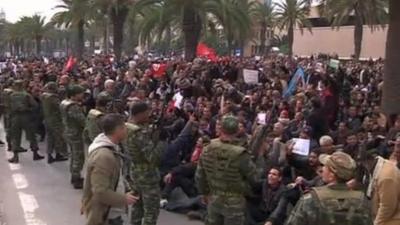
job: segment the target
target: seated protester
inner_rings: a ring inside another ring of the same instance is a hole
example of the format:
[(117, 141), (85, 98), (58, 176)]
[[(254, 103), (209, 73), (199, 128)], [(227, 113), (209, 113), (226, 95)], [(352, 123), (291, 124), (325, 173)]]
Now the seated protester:
[(286, 154), (288, 166), (285, 168), (284, 175), (288, 182), (286, 183), (289, 183), (294, 180), (298, 177), (302, 177), (306, 180), (311, 180), (315, 178), (318, 174), (317, 173), (318, 170), (320, 165), (318, 161), (318, 157), (320, 153), (318, 149), (313, 149), (315, 150), (311, 150), (308, 157), (299, 157), (291, 152), (292, 151), (288, 150), (287, 155)]
[(262, 225), (266, 224), (271, 225), (282, 225), (285, 219), (286, 215), (286, 210), (282, 210), (278, 205), (281, 199), (283, 194), (287, 189), (282, 182), (282, 174), (279, 168), (271, 168), (268, 172), (266, 181), (264, 181), (256, 188), (260, 197), (258, 202), (247, 202), (247, 216), (246, 220), (248, 225)]
[(336, 145), (335, 147), (333, 139), (330, 136), (326, 135), (324, 136), (322, 136), (319, 141), (320, 147), (320, 149), (321, 153), (325, 154), (329, 154), (329, 155), (333, 154), (336, 150)]
[(349, 155), (354, 159), (356, 159), (359, 149), (359, 142), (358, 138), (357, 133), (353, 132), (350, 132), (346, 139), (346, 144), (344, 145), (343, 152), (347, 153)]
[(295, 115), (294, 119), (290, 121), (288, 125), (285, 130), (285, 132), (290, 139), (296, 137), (298, 137), (301, 129), (304, 126), (305, 122), (304, 117), (302, 112), (297, 112)]
[(190, 162), (174, 167), (166, 176), (165, 174), (163, 181), (165, 182), (165, 186), (162, 192), (162, 196), (161, 205), (164, 205), (168, 203), (167, 199), (168, 199), (171, 193), (175, 188), (180, 187), (183, 191), (188, 197), (195, 197), (197, 193), (194, 183), (194, 177), (197, 166), (198, 161), (202, 152), (204, 146), (208, 145), (210, 142), (210, 138), (207, 136), (203, 136), (198, 139), (194, 150), (192, 154)]
[(237, 135), (238, 142), (239, 142), (241, 146), (247, 147), (248, 145), (249, 140), (250, 136), (247, 134), (245, 124), (243, 122), (239, 122), (239, 131)]
[(332, 132), (331, 135), (331, 136), (334, 140), (334, 144), (335, 143), (338, 145), (344, 145), (346, 142), (347, 137), (350, 132), (348, 127), (347, 126), (345, 122), (340, 122), (337, 130)]
[(351, 131), (357, 131), (360, 127), (361, 129), (362, 124), (361, 120), (358, 116), (357, 106), (350, 106), (348, 110), (347, 119), (347, 125)]
[(160, 169), (161, 175), (165, 175), (167, 173), (173, 168), (179, 165), (182, 161), (186, 160), (189, 161), (193, 147), (195, 143), (195, 139), (194, 136), (197, 131), (197, 126), (195, 122), (194, 123), (195, 118), (191, 117), (176, 139), (169, 143), (165, 149), (162, 154), (161, 161), (161, 167)]

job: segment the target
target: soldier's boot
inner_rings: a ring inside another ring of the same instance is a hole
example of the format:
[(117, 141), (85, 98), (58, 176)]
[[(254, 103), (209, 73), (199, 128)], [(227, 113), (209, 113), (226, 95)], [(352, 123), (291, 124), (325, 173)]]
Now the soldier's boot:
[(18, 164), (19, 162), (19, 158), (17, 153), (14, 153), (13, 157), (9, 159), (8, 160), (9, 163)]
[(28, 150), (21, 147), (20, 146), (17, 150), (18, 153), (24, 153), (28, 151)]
[(68, 157), (62, 155), (58, 153), (57, 152), (55, 159), (56, 162), (67, 161), (68, 159)]
[(44, 157), (39, 154), (37, 149), (33, 150), (33, 160), (36, 161), (44, 159)]
[(5, 144), (1, 139), (0, 141), (0, 145), (4, 145)]
[(83, 187), (83, 180), (84, 182), (83, 178), (79, 177), (72, 177), (71, 179), (71, 183), (75, 190), (76, 189), (82, 189)]
[(51, 164), (56, 161), (54, 157), (50, 154), (48, 154), (47, 159), (47, 163), (50, 164)]

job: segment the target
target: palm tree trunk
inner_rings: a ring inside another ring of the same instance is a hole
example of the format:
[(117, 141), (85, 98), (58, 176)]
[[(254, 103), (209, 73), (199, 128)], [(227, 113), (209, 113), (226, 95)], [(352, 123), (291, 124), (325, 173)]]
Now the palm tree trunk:
[(263, 21), (262, 25), (261, 23), (260, 38), (260, 50), (259, 54), (261, 55), (265, 55), (265, 49), (266, 35), (267, 25), (265, 21)]
[(113, 25), (113, 48), (114, 52), (117, 62), (119, 62), (121, 58), (122, 52), (123, 37), (124, 27), (125, 22), (129, 11), (128, 7), (124, 6), (118, 6), (120, 7), (115, 7), (111, 9), (111, 17)]
[(187, 4), (184, 6), (183, 13), (183, 30), (185, 42), (185, 60), (190, 61), (192, 61), (196, 56), (196, 51), (200, 36), (201, 30), (201, 19), (194, 8)]
[(363, 30), (363, 22), (362, 17), (357, 9), (355, 11), (356, 17), (356, 21), (354, 33), (354, 54), (355, 60), (358, 60), (360, 57), (362, 44)]
[(389, 0), (389, 26), (387, 36), (384, 75), (383, 98), (382, 102), (383, 110), (389, 115), (396, 114), (400, 114), (400, 95), (397, 93), (400, 88), (400, 77), (398, 73), (398, 65), (400, 65), (400, 41), (400, 12), (400, 0)]
[(78, 60), (82, 59), (82, 58), (84, 51), (84, 22), (85, 21), (81, 20), (78, 22), (77, 33), (77, 41), (76, 50), (75, 50), (77, 55), (75, 56), (79, 59)]
[(289, 50), (288, 55), (291, 56), (293, 55), (293, 50), (294, 34), (294, 27), (293, 23), (290, 23), (288, 29), (288, 38)]
[(108, 47), (109, 42), (108, 33), (109, 33), (108, 29), (109, 29), (108, 17), (106, 17), (105, 20), (104, 28), (103, 33), (103, 50), (105, 54), (108, 54), (109, 50), (109, 45)]
[(41, 42), (42, 38), (40, 37), (36, 37), (35, 40), (36, 44), (35, 42), (36, 48), (36, 54), (38, 57), (41, 53)]

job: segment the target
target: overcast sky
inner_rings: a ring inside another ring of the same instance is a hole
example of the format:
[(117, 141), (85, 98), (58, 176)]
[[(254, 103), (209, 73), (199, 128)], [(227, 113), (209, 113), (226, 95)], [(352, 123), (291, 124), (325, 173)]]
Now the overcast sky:
[(55, 12), (53, 9), (56, 5), (60, 4), (60, 0), (0, 0), (0, 9), (4, 10), (6, 14), (6, 19), (11, 22), (15, 22), (22, 16), (30, 16), (35, 14), (39, 14), (46, 17), (48, 21)]
[[(61, 3), (61, 0), (0, 0), (0, 9), (4, 10), (6, 14), (6, 19), (11, 22), (15, 22), (22, 16), (30, 16), (35, 14), (39, 14), (46, 17), (48, 21), (55, 12), (57, 11), (52, 8)], [(281, 0), (272, 0), (275, 1), (283, 1)]]

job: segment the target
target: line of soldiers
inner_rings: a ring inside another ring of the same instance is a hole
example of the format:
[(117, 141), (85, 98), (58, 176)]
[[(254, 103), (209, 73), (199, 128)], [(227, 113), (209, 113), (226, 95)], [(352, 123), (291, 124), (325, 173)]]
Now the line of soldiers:
[[(54, 82), (49, 82), (45, 85), (44, 92), (41, 96), (45, 125), (47, 133), (47, 160), (49, 164), (55, 162), (68, 160), (70, 154), (70, 163), (71, 183), (75, 189), (83, 189), (84, 180), (81, 175), (85, 159), (85, 145), (90, 145), (95, 138), (101, 133), (101, 120), (103, 116), (114, 111), (112, 104), (114, 100), (111, 94), (105, 91), (99, 93), (96, 99), (96, 108), (89, 110), (86, 117), (82, 103), (84, 99), (85, 89), (78, 85), (67, 85), (67, 98), (63, 99), (65, 91), (60, 92), (58, 85)], [(128, 129), (128, 138), (123, 147), (128, 150), (129, 160), (129, 183), (126, 187), (141, 198), (133, 207), (131, 223), (135, 225), (155, 225), (159, 214), (160, 190), (159, 182), (160, 178), (159, 165), (164, 142), (159, 141), (151, 125), (151, 107), (146, 103), (140, 102), (131, 107), (131, 116), (126, 124)], [(24, 83), (21, 79), (12, 82), (12, 87), (3, 89), (4, 109), (8, 148), (14, 152), (13, 158), (9, 159), (9, 163), (19, 163), (18, 154), (23, 151), (20, 146), (22, 129), (24, 130), (34, 155), (34, 160), (39, 160), (45, 157), (38, 155), (39, 150), (31, 117), (33, 113), (32, 110), (37, 104), (29, 93), (24, 90)], [(69, 146), (70, 152), (68, 155), (67, 146)]]

